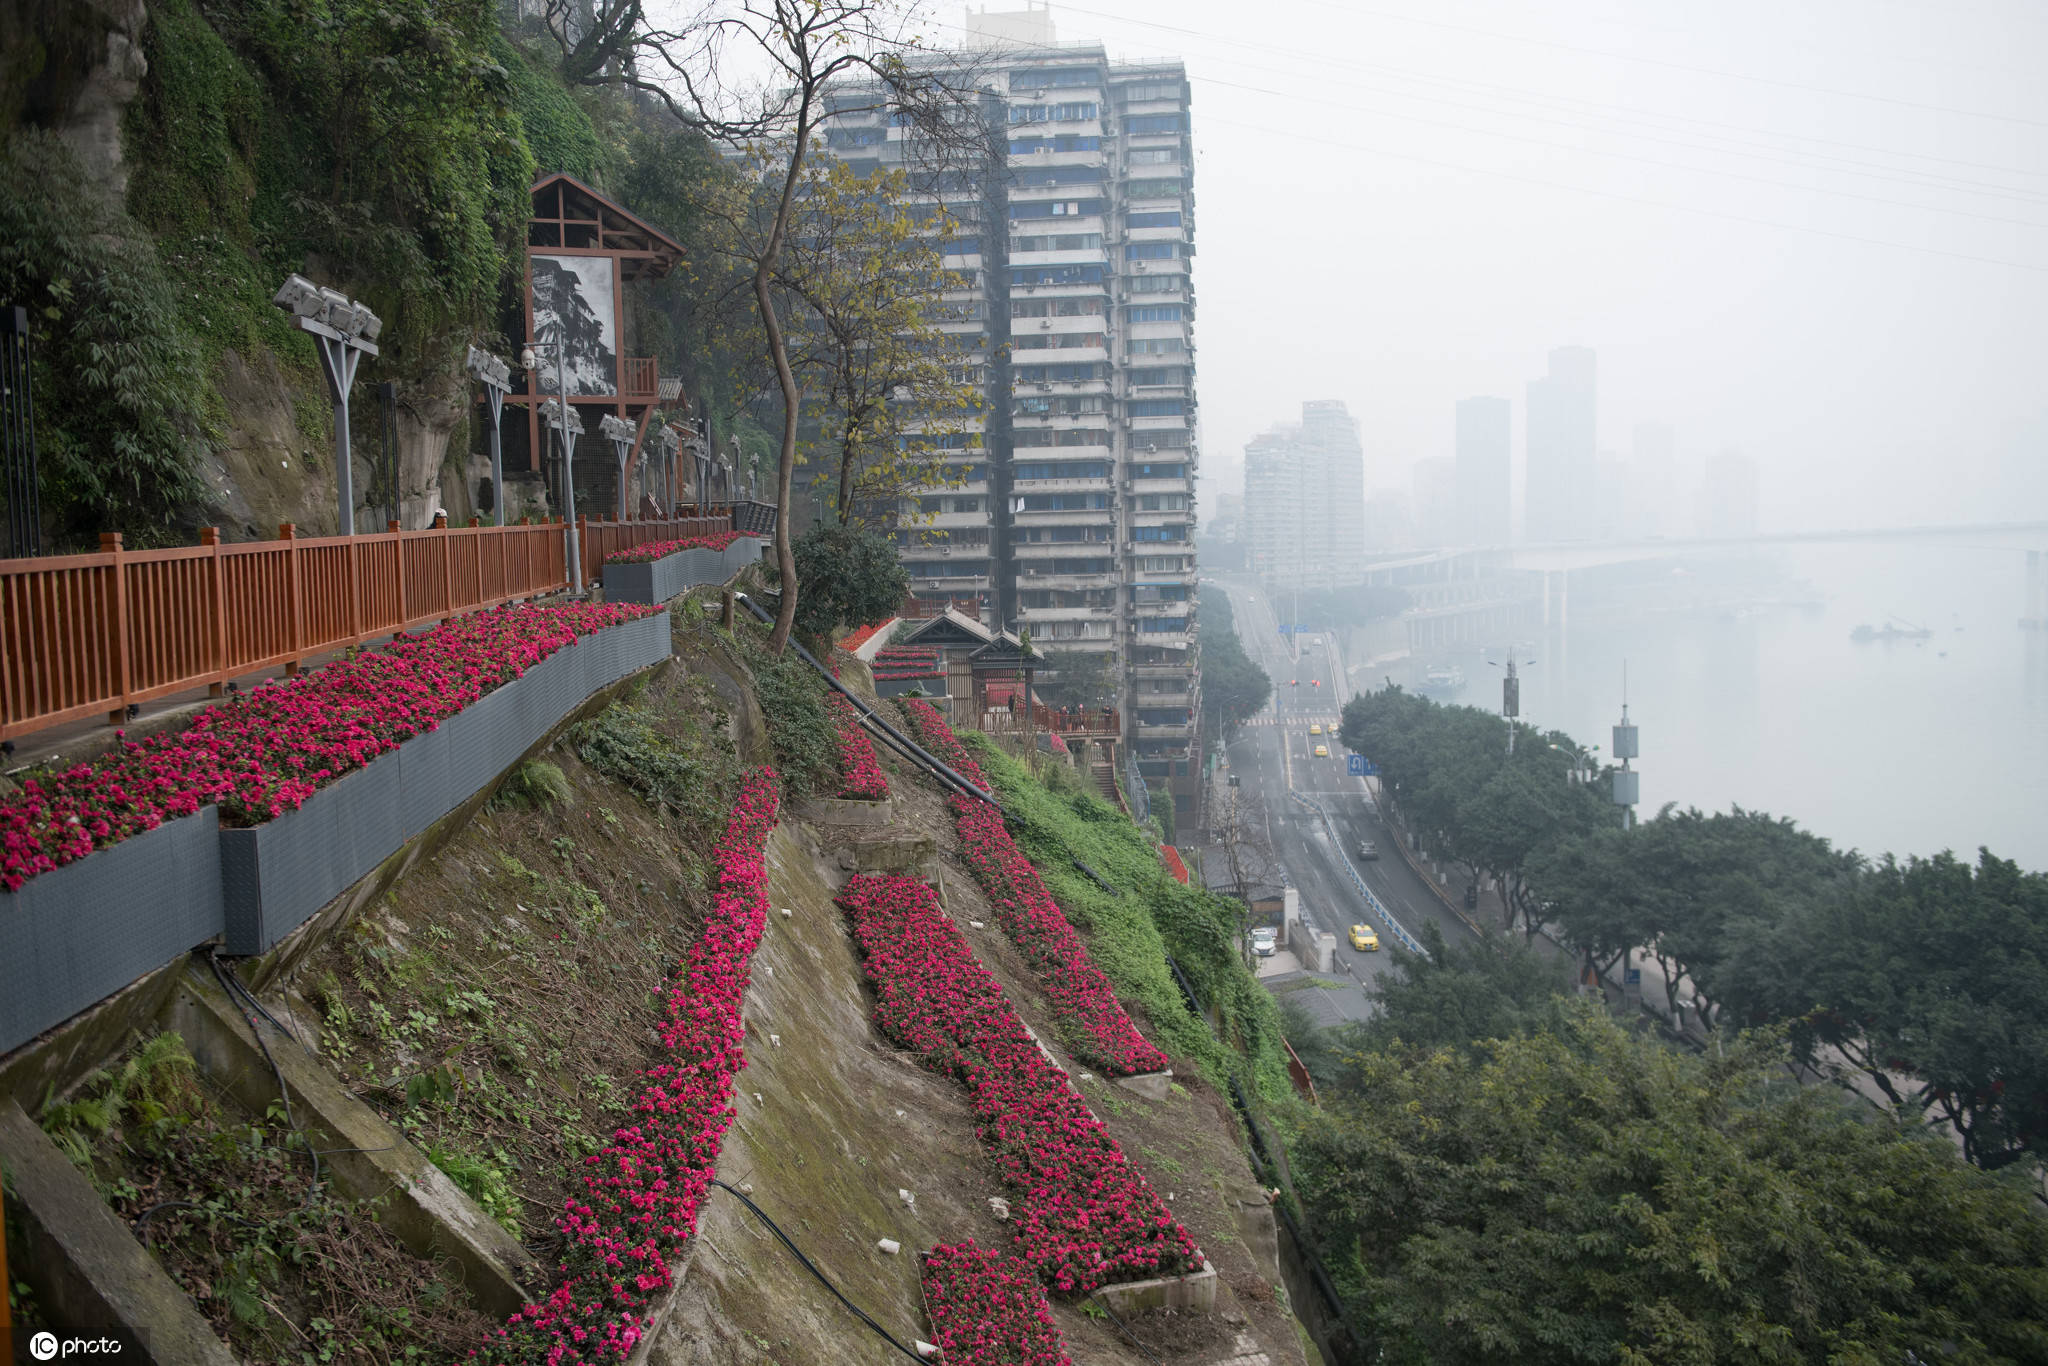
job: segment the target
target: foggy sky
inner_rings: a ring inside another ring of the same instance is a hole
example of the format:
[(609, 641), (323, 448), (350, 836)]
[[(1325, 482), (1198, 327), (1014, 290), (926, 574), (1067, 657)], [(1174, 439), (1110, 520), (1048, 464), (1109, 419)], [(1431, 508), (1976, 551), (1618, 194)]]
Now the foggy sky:
[[(1061, 40), (1102, 39), (1117, 60), (1182, 57), (1194, 81), (1197, 337), (1205, 513), (1240, 486), (1243, 443), (1311, 398), (1343, 398), (1362, 421), (1369, 489), (1407, 488), (1414, 460), (1451, 454), (1455, 400), (1484, 393), (1511, 399), (1520, 479), (1525, 389), (1553, 345), (1588, 345), (1599, 352), (1599, 447), (1625, 456), (1637, 422), (1667, 422), (1677, 433), (1681, 469), (1730, 446), (1759, 463), (1765, 530), (2048, 517), (2048, 80), (2048, 7), (2029, 0), (1725, 0), (1711, 7), (1668, 0), (1366, 0), (1094, 0), (1052, 7)], [(959, 10), (941, 7), (938, 39), (957, 42)]]

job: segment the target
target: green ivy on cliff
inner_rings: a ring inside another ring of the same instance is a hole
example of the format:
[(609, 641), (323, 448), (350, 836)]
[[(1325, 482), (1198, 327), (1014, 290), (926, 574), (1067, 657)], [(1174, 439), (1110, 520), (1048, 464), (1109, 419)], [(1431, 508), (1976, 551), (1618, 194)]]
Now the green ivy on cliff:
[(200, 406), (205, 383), (198, 353), (181, 328), (181, 300), (135, 223), (95, 193), (68, 147), (52, 133), (22, 129), (0, 144), (0, 302), (27, 307), (31, 316), (36, 431), (43, 512), (56, 549), (95, 548), (100, 530), (122, 529), (139, 546), (171, 540), (178, 521), (204, 494), (194, 468), (206, 445)]

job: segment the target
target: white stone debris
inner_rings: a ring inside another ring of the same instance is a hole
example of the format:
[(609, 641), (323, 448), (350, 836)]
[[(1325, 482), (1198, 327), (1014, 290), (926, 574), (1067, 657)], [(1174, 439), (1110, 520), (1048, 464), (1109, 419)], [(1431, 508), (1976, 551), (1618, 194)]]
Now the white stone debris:
[(752, 1094), (757, 1103), (763, 1103), (763, 1094), (757, 1091)]
[(895, 1116), (900, 1119), (906, 1117), (906, 1112), (898, 1108), (895, 1112)]
[(780, 914), (785, 918), (792, 918), (794, 913), (792, 908), (785, 907), (780, 909)]
[(900, 1243), (895, 1240), (885, 1238), (878, 1241), (877, 1246), (882, 1253), (889, 1255), (897, 1255), (900, 1251)]
[(772, 1047), (780, 1048), (781, 1044), (780, 1035), (771, 1033), (769, 1039)]
[(1007, 1221), (1010, 1215), (1010, 1206), (1006, 1199), (999, 1197), (990, 1197), (988, 1201), (993, 1217), (1000, 1221)]
[(915, 1341), (915, 1349), (919, 1356), (927, 1360), (937, 1360), (940, 1356), (940, 1349), (935, 1345), (919, 1339)]
[(985, 928), (984, 922), (977, 920), (970, 920), (969, 923), (972, 928), (979, 930)]
[(915, 1196), (911, 1191), (899, 1188), (899, 1196), (902, 1202), (908, 1207), (914, 1208)]

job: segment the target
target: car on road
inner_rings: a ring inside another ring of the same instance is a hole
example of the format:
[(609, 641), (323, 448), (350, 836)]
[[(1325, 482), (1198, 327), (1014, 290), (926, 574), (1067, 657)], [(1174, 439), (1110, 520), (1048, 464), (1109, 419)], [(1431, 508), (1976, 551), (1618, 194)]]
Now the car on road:
[(1252, 931), (1252, 942), (1255, 953), (1261, 957), (1269, 957), (1274, 955), (1277, 949), (1277, 931), (1270, 927), (1260, 927)]
[(1373, 840), (1362, 840), (1358, 846), (1357, 855), (1360, 860), (1377, 860), (1379, 856), (1376, 844)]
[(1327, 745), (1319, 744), (1314, 747), (1314, 757), (1319, 758), (1329, 758), (1329, 753)]
[(1378, 951), (1380, 945), (1375, 931), (1367, 925), (1361, 923), (1351, 926), (1349, 937), (1353, 949), (1362, 952)]
[(1311, 723), (1309, 730), (1310, 736), (1319, 736), (1323, 734), (1323, 726), (1319, 723)]

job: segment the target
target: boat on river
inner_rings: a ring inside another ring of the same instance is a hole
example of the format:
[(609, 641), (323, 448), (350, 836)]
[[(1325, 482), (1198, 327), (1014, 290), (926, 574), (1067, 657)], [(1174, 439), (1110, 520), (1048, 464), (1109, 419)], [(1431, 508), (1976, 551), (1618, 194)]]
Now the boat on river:
[(1873, 627), (1867, 623), (1857, 625), (1850, 634), (1852, 642), (1863, 643), (1879, 640), (1888, 641), (1902, 639), (1924, 640), (1934, 635), (1930, 629), (1902, 622), (1895, 618), (1880, 627)]
[(1466, 680), (1462, 669), (1454, 665), (1440, 665), (1430, 668), (1425, 674), (1419, 689), (1425, 695), (1436, 697), (1447, 697), (1455, 695), (1463, 690)]

